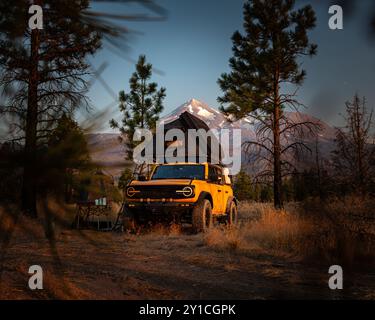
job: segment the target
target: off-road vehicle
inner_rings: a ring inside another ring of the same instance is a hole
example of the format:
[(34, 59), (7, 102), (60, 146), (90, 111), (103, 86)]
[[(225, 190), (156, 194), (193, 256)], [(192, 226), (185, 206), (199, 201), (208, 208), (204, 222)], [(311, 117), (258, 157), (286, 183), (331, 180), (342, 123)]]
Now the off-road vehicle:
[(237, 201), (233, 194), (230, 178), (223, 167), (207, 163), (201, 164), (189, 163), (159, 164), (153, 169), (149, 177), (141, 177), (130, 182), (125, 189), (125, 201), (124, 224), (127, 229), (132, 229), (137, 224), (142, 224), (157, 221), (174, 221), (178, 223), (191, 223), (195, 232), (205, 231), (217, 221), (224, 221), (230, 225), (237, 223)]

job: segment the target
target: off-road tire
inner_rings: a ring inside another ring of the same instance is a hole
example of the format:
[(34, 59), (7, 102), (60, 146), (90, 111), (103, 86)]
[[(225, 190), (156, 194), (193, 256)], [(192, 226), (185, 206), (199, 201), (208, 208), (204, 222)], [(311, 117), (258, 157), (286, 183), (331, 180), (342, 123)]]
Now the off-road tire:
[(192, 224), (193, 232), (197, 233), (201, 232), (205, 232), (212, 227), (213, 223), (212, 208), (210, 201), (206, 199), (202, 199), (194, 208), (192, 214)]
[(233, 200), (230, 204), (227, 214), (227, 225), (230, 226), (234, 226), (238, 224), (238, 211), (236, 203)]

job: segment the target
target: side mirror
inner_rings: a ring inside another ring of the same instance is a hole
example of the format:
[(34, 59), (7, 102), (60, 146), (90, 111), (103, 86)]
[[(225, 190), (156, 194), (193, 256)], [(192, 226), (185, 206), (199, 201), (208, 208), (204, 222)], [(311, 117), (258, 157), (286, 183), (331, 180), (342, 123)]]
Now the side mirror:
[(139, 181), (146, 181), (147, 179), (146, 180), (146, 176), (142, 175), (139, 175), (138, 180)]

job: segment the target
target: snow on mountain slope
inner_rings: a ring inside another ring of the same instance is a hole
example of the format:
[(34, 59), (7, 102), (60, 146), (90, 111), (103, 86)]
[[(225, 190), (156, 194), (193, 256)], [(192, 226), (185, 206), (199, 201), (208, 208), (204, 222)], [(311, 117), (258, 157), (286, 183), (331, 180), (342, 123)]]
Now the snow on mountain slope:
[(227, 119), (224, 114), (217, 110), (207, 105), (207, 104), (196, 99), (192, 99), (182, 105), (166, 116), (161, 118), (164, 123), (168, 123), (173, 121), (177, 119), (179, 115), (186, 111), (196, 116), (207, 123), (210, 128), (219, 128), (229, 124)]

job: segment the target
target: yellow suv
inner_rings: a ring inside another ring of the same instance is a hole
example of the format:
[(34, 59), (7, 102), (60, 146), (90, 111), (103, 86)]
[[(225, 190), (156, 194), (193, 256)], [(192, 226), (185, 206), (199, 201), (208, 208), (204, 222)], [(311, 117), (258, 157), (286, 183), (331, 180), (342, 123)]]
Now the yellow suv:
[(238, 216), (237, 211), (237, 201), (233, 194), (230, 178), (223, 167), (207, 163), (201, 164), (189, 163), (159, 164), (153, 169), (149, 177), (140, 177), (136, 180), (131, 181), (127, 186), (125, 192), (125, 211), (124, 216), (126, 228), (134, 229), (136, 224), (167, 220), (179, 223), (191, 223), (195, 232), (204, 232), (213, 225), (214, 221), (224, 221), (230, 225), (237, 223)]

